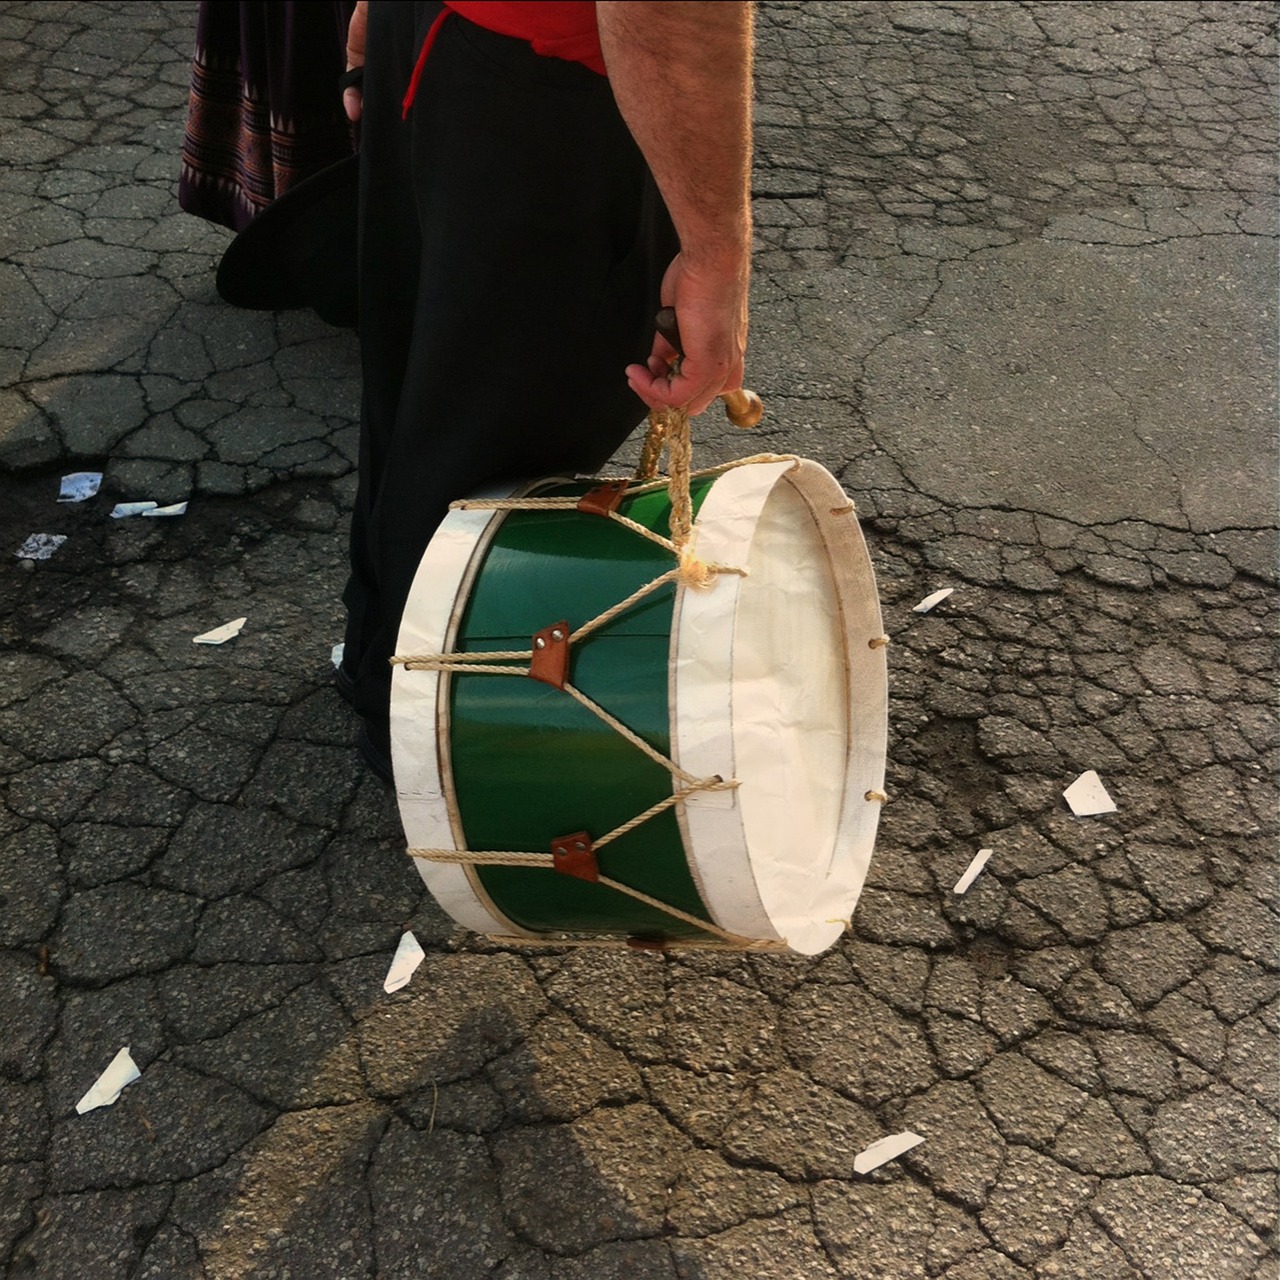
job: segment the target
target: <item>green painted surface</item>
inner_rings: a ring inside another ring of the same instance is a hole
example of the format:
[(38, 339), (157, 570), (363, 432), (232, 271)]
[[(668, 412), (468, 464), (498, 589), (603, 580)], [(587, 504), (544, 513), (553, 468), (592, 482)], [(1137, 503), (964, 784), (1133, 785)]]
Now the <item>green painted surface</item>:
[[(549, 852), (552, 839), (585, 830), (595, 840), (672, 793), (669, 773), (570, 696), (525, 676), (455, 675), (452, 680), (450, 745), (457, 798), (469, 849)], [(507, 514), (477, 579), (460, 630), (458, 649), (469, 651), (527, 648), (533, 632), (565, 619), (573, 630), (673, 566), (667, 551), (610, 520), (576, 512), (515, 512)], [(664, 755), (669, 754), (668, 665), (674, 586), (667, 585), (577, 646), (571, 656), (570, 681)], [(698, 937), (705, 932), (605, 887), (537, 868), (481, 867), (478, 878), (500, 910), (519, 925), (536, 930), (645, 936)], [(600, 872), (694, 915), (708, 918), (688, 868), (674, 812), (667, 810), (599, 851)], [(664, 491), (625, 502), (623, 514), (666, 536), (669, 505)], [(708, 479), (695, 485), (695, 507), (711, 486)], [(588, 487), (575, 484), (548, 492), (577, 495)]]

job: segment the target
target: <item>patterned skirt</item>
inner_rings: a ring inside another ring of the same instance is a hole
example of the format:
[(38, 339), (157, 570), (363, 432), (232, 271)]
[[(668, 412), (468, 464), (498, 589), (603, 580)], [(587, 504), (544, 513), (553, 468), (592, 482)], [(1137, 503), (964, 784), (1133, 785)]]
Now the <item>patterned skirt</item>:
[(355, 0), (202, 0), (199, 6), (196, 45), (179, 184), (179, 204), (184, 210), (237, 231), (291, 186), (352, 153), (355, 135), (344, 113), (337, 82), (345, 67), (346, 30)]

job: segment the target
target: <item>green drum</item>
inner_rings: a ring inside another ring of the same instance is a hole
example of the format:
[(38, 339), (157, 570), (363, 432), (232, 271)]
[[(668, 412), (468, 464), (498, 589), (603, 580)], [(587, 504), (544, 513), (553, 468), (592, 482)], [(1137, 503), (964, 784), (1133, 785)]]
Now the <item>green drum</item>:
[(513, 494), (481, 495), (451, 511), (424, 554), (402, 621), (392, 688), (391, 727), (397, 798), (410, 852), (435, 899), (463, 926), (489, 935), (555, 942), (600, 939), (669, 945), (724, 945), (818, 954), (846, 929), (867, 871), (883, 796), (887, 702), (884, 640), (874, 577), (852, 505), (830, 473), (809, 460), (748, 461), (694, 477), (692, 553), (713, 571), (701, 582), (678, 568), (669, 539), (671, 506), (665, 487), (540, 481)]

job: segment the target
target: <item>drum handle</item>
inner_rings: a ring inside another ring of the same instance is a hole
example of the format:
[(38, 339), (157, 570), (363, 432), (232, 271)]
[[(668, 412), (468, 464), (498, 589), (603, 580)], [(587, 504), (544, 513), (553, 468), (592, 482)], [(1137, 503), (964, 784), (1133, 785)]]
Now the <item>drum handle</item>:
[[(753, 391), (741, 388), (736, 390), (722, 392), (719, 397), (724, 404), (726, 416), (737, 427), (747, 429), (755, 427), (763, 417), (764, 407), (760, 397)], [(675, 349), (677, 362), (683, 358), (684, 353), (677, 322), (676, 313), (674, 307), (665, 307), (658, 311), (655, 321), (655, 326), (659, 334)]]
[[(656, 477), (663, 448), (668, 452), (668, 490), (671, 502), (670, 526), (672, 542), (678, 559), (681, 581), (694, 586), (705, 586), (711, 581), (712, 571), (695, 556), (689, 546), (692, 528), (692, 503), (690, 494), (691, 444), (688, 412), (681, 407), (649, 413), (649, 424), (636, 473), (636, 480), (649, 481)], [(740, 389), (720, 394), (730, 421), (739, 427), (750, 428), (759, 422), (764, 412), (763, 404), (755, 392)], [(655, 327), (676, 353), (672, 368), (677, 370), (683, 355), (675, 308), (665, 306), (655, 316)]]

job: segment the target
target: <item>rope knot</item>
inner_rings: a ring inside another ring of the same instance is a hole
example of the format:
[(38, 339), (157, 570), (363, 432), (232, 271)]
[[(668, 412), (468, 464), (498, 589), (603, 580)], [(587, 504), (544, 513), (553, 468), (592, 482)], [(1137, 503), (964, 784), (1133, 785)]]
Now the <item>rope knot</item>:
[(715, 579), (715, 570), (705, 562), (698, 558), (691, 547), (685, 546), (680, 551), (677, 577), (680, 584), (693, 589), (702, 590), (708, 588)]

